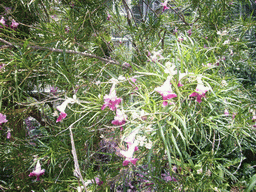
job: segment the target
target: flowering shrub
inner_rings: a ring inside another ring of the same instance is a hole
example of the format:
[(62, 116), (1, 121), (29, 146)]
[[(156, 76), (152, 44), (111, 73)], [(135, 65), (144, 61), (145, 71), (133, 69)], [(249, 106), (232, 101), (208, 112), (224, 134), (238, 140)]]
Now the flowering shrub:
[[(115, 4), (108, 2), (84, 5), (83, 2), (42, 1), (42, 10), (37, 11), (35, 2), (23, 2), (38, 14), (40, 19), (31, 26), (28, 38), (23, 38), (20, 27), (24, 25), (23, 21), (16, 17), (6, 18), (11, 14), (9, 9), (2, 13), (0, 22), (1, 44), (0, 76), (2, 77), (0, 94), (1, 156), (3, 167), (0, 171), (4, 190), (29, 190), (88, 191), (189, 191), (228, 191), (253, 189), (255, 180), (251, 175), (255, 175), (255, 131), (256, 123), (255, 88), (245, 86), (241, 79), (237, 79), (230, 69), (241, 61), (248, 65), (254, 57), (247, 54), (248, 60), (242, 54), (249, 50), (243, 35), (246, 31), (236, 31), (235, 27), (245, 30), (247, 20), (242, 23), (235, 16), (239, 1), (210, 0), (200, 6), (196, 1), (185, 0), (167, 1), (151, 1), (147, 4), (133, 1), (130, 6), (126, 0)], [(150, 6), (146, 9), (140, 10), (141, 16), (132, 11)], [(25, 131), (33, 129), (33, 137)], [(37, 126), (32, 126), (30, 119), (37, 122)], [(37, 161), (35, 169), (30, 173), (31, 167)], [(229, 22), (237, 25), (230, 27)], [(209, 18), (208, 24), (204, 18)], [(36, 176), (36, 180), (29, 178)]]

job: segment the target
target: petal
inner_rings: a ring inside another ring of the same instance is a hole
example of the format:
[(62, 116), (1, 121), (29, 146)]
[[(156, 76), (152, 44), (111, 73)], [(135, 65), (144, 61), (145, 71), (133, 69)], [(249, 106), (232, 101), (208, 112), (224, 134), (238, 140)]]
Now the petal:
[(101, 110), (103, 110), (108, 106), (105, 104), (103, 104), (101, 108)]
[(162, 107), (166, 107), (168, 104), (168, 102), (167, 101), (163, 101), (162, 105), (164, 106)]
[(188, 96), (190, 97), (194, 97), (200, 95), (196, 92), (194, 92), (190, 95)]
[(61, 112), (59, 116), (56, 121), (57, 122), (59, 122), (65, 118), (66, 118), (67, 114), (65, 112)]
[(202, 102), (201, 98), (204, 97), (202, 95), (198, 95), (197, 98), (197, 102), (200, 103)]
[(127, 166), (128, 165), (130, 161), (128, 160), (124, 160), (123, 162), (123, 166)]
[(136, 163), (138, 159), (136, 158), (134, 158), (129, 161), (136, 166)]

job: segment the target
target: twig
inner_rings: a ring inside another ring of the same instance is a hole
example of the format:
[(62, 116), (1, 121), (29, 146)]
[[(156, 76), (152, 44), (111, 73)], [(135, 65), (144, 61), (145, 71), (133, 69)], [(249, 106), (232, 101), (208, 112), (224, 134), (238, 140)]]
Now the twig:
[[(99, 60), (113, 64), (119, 65), (119, 62), (112, 60), (100, 57), (93, 54), (86, 53), (72, 50), (67, 50), (52, 48), (47, 47), (35, 46), (28, 45), (29, 48), (41, 50), (50, 50), (48, 51), (63, 53), (63, 52), (73, 54), (77, 54), (87, 57), (99, 59)], [(10, 46), (14, 46), (13, 44), (1, 38), (0, 37), (0, 41)]]
[(183, 15), (179, 14), (175, 9), (170, 6), (169, 7), (170, 9), (176, 13), (174, 14), (177, 14), (179, 18), (183, 21), (184, 24), (189, 26), (192, 24), (187, 23)]
[(75, 176), (78, 178), (79, 178), (83, 185), (84, 187), (85, 192), (86, 190), (86, 185), (81, 174), (78, 161), (77, 156), (77, 155), (74, 142), (72, 129), (70, 128), (73, 126), (69, 126), (70, 134), (71, 143), (72, 147), (72, 153), (74, 160), (74, 168), (75, 166), (74, 175)]

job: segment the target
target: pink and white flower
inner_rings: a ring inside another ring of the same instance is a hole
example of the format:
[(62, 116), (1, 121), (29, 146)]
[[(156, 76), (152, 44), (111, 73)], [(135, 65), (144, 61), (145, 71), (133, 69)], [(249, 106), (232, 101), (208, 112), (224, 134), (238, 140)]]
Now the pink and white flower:
[(173, 77), (169, 76), (168, 75), (167, 79), (162, 86), (155, 88), (155, 92), (156, 91), (162, 95), (163, 101), (163, 105), (164, 107), (168, 105), (168, 104), (167, 100), (178, 96), (173, 92), (172, 87), (170, 81), (170, 79)]
[(39, 177), (45, 173), (45, 169), (41, 169), (41, 166), (39, 160), (38, 160), (34, 171), (29, 174), (29, 177), (36, 176), (37, 177), (36, 180), (39, 181), (40, 180)]
[(227, 116), (229, 116), (229, 113), (227, 109), (224, 110), (224, 115)]
[(18, 23), (13, 19), (10, 27), (13, 29), (16, 29), (18, 27), (19, 23)]
[(203, 77), (198, 77), (197, 80), (198, 83), (196, 88), (196, 92), (194, 92), (190, 95), (188, 96), (191, 97), (197, 97), (197, 102), (200, 103), (202, 102), (201, 98), (204, 97), (205, 97), (205, 93), (210, 90), (209, 87), (205, 87), (201, 79)]
[(129, 146), (128, 150), (126, 151), (121, 150), (120, 152), (124, 157), (125, 155), (125, 160), (123, 162), (123, 166), (127, 166), (130, 162), (136, 166), (136, 163), (138, 159), (137, 158), (133, 158), (133, 153), (137, 150), (135, 150), (137, 146), (137, 142), (136, 141), (130, 145)]
[[(0, 23), (2, 23), (0, 24), (0, 28), (3, 28), (3, 26), (7, 26), (8, 27), (8, 25), (7, 25), (5, 20), (4, 17), (1, 17)], [(1, 25), (1, 24), (3, 24)], [(2, 26), (3, 25), (3, 26)]]
[(60, 114), (56, 121), (57, 122), (59, 122), (65, 118), (66, 118), (67, 114), (66, 115), (65, 110), (68, 104), (70, 103), (72, 104), (76, 102), (77, 101), (76, 96), (77, 95), (73, 95), (73, 98), (68, 98), (60, 105), (56, 107), (58, 111), (59, 109), (60, 113)]
[(122, 99), (117, 97), (116, 95), (115, 84), (117, 83), (113, 83), (113, 86), (111, 87), (109, 95), (105, 95), (104, 98), (104, 103), (102, 107), (101, 106), (101, 110), (103, 110), (107, 107), (109, 107), (112, 111), (116, 110), (116, 109), (121, 102)]
[(107, 20), (111, 20), (109, 19), (112, 17), (108, 12), (107, 16)]
[(121, 125), (125, 124), (127, 119), (127, 115), (123, 114), (125, 113), (123, 112), (119, 109), (117, 109), (116, 112), (116, 116), (115, 116), (113, 121), (112, 122), (113, 125), (121, 126), (120, 129), (122, 132), (123, 128)]
[(158, 50), (160, 51), (153, 51), (152, 54), (154, 54), (150, 56), (150, 59), (154, 62), (158, 61), (162, 59), (163, 59), (165, 58), (161, 55), (162, 51), (163, 50)]
[(161, 4), (163, 7), (163, 12), (168, 9), (170, 8), (167, 6), (168, 0), (165, 0), (163, 4), (162, 2)]
[(6, 119), (6, 115), (5, 115), (1, 113), (0, 114), (0, 127), (2, 123), (5, 123), (9, 121)]

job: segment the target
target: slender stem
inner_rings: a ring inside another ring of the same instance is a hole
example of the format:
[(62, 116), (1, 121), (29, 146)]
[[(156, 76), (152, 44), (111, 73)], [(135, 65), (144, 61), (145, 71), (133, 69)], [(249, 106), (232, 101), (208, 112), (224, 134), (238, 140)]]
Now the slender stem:
[(84, 187), (85, 192), (86, 190), (86, 185), (81, 174), (79, 165), (77, 155), (74, 141), (73, 137), (72, 126), (69, 126), (70, 134), (71, 143), (72, 149), (72, 153), (74, 160), (74, 165), (75, 169), (74, 172), (74, 176), (75, 176), (80, 179)]
[[(112, 60), (104, 58), (98, 56), (93, 54), (87, 53), (71, 50), (67, 50), (52, 48), (47, 47), (35, 46), (28, 45), (29, 48), (41, 50), (50, 50), (48, 51), (63, 53), (63, 52), (73, 54), (77, 54), (87, 57), (98, 59), (105, 62), (113, 64), (119, 65), (119, 62)], [(4, 43), (13, 47), (14, 45), (11, 43), (1, 38), (0, 37), (0, 41)]]

